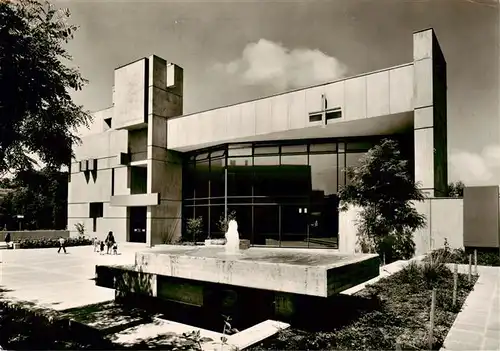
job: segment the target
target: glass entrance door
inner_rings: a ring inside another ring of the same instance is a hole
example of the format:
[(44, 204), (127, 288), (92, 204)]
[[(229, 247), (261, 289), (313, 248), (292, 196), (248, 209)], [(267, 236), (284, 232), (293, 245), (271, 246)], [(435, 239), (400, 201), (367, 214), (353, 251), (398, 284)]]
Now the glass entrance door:
[(280, 237), (281, 237), (280, 244), (281, 247), (307, 247), (309, 215), (309, 210), (307, 205), (281, 205), (281, 227), (282, 229)]
[(339, 202), (337, 195), (330, 195), (316, 200), (311, 206), (311, 210), (309, 226), (309, 247), (314, 247), (337, 248), (338, 238), (339, 212), (338, 210)]
[(130, 214), (129, 221), (129, 241), (131, 242), (146, 243), (146, 224), (147, 206), (141, 206), (139, 207), (129, 207)]

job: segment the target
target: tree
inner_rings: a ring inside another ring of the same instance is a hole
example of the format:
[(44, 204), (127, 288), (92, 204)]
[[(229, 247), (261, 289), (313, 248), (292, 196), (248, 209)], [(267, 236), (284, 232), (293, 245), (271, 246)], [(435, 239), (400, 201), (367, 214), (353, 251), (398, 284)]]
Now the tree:
[(86, 82), (81, 76), (77, 69), (67, 67), (64, 63), (72, 60), (63, 45), (72, 39), (77, 27), (68, 23), (70, 12), (66, 9), (59, 10), (45, 0), (20, 0), (14, 1), (0, 0), (0, 92), (0, 169), (0, 176), (11, 170), (17, 171), (32, 168), (34, 161), (29, 155), (36, 154), (44, 164), (53, 167), (70, 164), (72, 156), (72, 144), (80, 141), (76, 134), (77, 127), (84, 125), (88, 126), (91, 121), (91, 115), (73, 102), (69, 94), (69, 89), (80, 90)]
[(399, 150), (397, 142), (385, 138), (380, 144), (375, 146), (364, 155), (357, 167), (351, 167), (346, 170), (346, 175), (349, 180), (349, 184), (342, 188), (339, 193), (341, 204), (341, 210), (346, 211), (349, 205), (361, 207), (360, 216), (357, 225), (359, 243), (364, 251), (375, 251), (388, 262), (399, 259), (407, 259), (413, 257), (415, 246), (412, 236), (415, 230), (424, 227), (426, 222), (425, 217), (417, 212), (410, 202), (415, 201), (424, 201), (424, 196), (411, 177), (408, 161), (404, 160)]
[(17, 228), (18, 224), (17, 219), (14, 217), (19, 214), (24, 215), (23, 222), (23, 228), (28, 229), (65, 229), (67, 218), (67, 198), (68, 194), (67, 190), (68, 176), (67, 172), (61, 172), (51, 168), (47, 167), (40, 171), (34, 170), (27, 170), (18, 172), (15, 178), (11, 180), (11, 191), (4, 198), (0, 200), (0, 226), (6, 225), (10, 228)]
[(465, 186), (463, 182), (462, 181), (459, 181), (455, 182), (451, 182), (448, 184), (447, 195), (449, 197), (463, 197), (463, 194)]

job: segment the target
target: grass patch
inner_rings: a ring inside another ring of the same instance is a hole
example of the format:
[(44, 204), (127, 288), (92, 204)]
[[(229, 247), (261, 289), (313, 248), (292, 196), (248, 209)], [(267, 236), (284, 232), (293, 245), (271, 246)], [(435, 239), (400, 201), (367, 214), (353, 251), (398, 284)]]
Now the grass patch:
[[(341, 350), (396, 349), (397, 343), (404, 350), (421, 350), (428, 349), (428, 330), (432, 291), (435, 287), (437, 292), (433, 350), (439, 350), (461, 307), (476, 281), (476, 276), (470, 284), (466, 275), (459, 275), (458, 282), (457, 305), (452, 306), (453, 273), (445, 266), (445, 262), (433, 260), (433, 262), (411, 263), (398, 273), (383, 279), (359, 292), (356, 296), (370, 300), (376, 299), (379, 303), (379, 308), (365, 313), (355, 320), (333, 329), (319, 332), (290, 328), (254, 347), (250, 350), (300, 349), (305, 350)], [(325, 320), (336, 318), (336, 310), (331, 310), (316, 318)]]

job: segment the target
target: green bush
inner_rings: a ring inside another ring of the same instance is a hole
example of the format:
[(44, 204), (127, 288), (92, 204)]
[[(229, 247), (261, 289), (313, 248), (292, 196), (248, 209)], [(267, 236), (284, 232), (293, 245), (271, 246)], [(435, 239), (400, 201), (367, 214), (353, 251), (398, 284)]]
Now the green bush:
[[(21, 239), (19, 242), (20, 248), (24, 249), (43, 248), (53, 248), (60, 247), (59, 238), (38, 238), (36, 239)], [(92, 245), (92, 241), (90, 238), (82, 237), (71, 237), (69, 238), (65, 238), (65, 246), (69, 247), (74, 246), (81, 246)]]
[(187, 220), (186, 227), (186, 234), (188, 235), (183, 235), (182, 241), (187, 242), (191, 241), (195, 242), (201, 239), (201, 236), (203, 232), (203, 217), (199, 216), (201, 217), (194, 218), (190, 218)]

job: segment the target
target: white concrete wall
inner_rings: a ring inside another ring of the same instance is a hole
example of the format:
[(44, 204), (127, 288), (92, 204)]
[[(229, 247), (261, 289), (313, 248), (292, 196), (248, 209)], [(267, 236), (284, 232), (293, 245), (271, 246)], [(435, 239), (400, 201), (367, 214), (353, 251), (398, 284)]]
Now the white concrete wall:
[(179, 118), (168, 120), (168, 149), (180, 150), (184, 148), (213, 143), (220, 143), (272, 133), (320, 125), (320, 122), (309, 122), (309, 113), (320, 111), (322, 107), (322, 93), (326, 96), (328, 103), (328, 108), (342, 108), (342, 119), (327, 121), (330, 124), (405, 112), (413, 110), (413, 63), (392, 68), (319, 86), (308, 88), (266, 98), (185, 116)]
[(425, 194), (430, 197), (444, 196), (448, 180), (447, 169), (447, 158), (446, 125), (447, 115), (446, 74), (442, 72), (446, 69), (446, 63), (433, 29), (413, 33), (413, 59), (414, 77), (413, 81), (414, 127), (414, 134), (415, 156), (414, 160), (415, 170), (415, 181), (419, 183)]
[(351, 206), (348, 211), (339, 213), (339, 228), (338, 247), (340, 252), (351, 253), (361, 252), (359, 245), (357, 243), (358, 240), (357, 235), (357, 228), (356, 224), (359, 217), (360, 207)]
[(144, 105), (148, 102), (145, 99), (147, 63), (145, 58), (114, 70), (114, 76), (115, 87), (114, 98), (114, 113), (113, 118), (114, 128), (132, 127), (144, 123), (146, 118)]
[(139, 130), (133, 130), (129, 132), (128, 137), (128, 142), (131, 160), (132, 161), (138, 161), (147, 159), (147, 147), (148, 129), (141, 129)]
[(427, 218), (427, 226), (415, 233), (414, 239), (416, 246), (416, 255), (420, 255), (435, 249), (444, 247), (445, 238), (452, 249), (464, 247), (463, 230), (463, 198), (433, 198), (420, 203), (416, 203), (416, 207), (419, 212), (424, 214)]
[[(71, 165), (71, 179), (68, 185), (68, 229), (71, 236), (78, 236), (75, 226), (77, 222), (85, 225), (87, 235), (104, 239), (108, 231), (113, 231), (117, 240), (121, 242), (126, 240), (126, 208), (109, 207), (112, 178), (112, 168), (114, 168), (114, 195), (127, 195), (131, 193), (128, 187), (128, 174), (127, 167), (118, 165), (120, 152), (127, 153), (128, 143), (128, 131), (108, 129), (103, 119), (113, 117), (113, 107), (94, 113), (94, 120), (89, 128), (82, 127), (78, 132), (83, 142), (73, 147), (75, 159)], [(93, 220), (89, 216), (89, 202), (103, 202), (103, 217), (97, 219), (97, 231), (93, 232)], [(95, 177), (90, 173), (87, 179), (85, 173), (79, 171), (79, 161), (97, 158), (97, 170)]]
[[(416, 204), (417, 210), (426, 216), (427, 220), (426, 227), (415, 232), (414, 239), (416, 247), (415, 255), (421, 255), (435, 249), (444, 247), (444, 241), (447, 240), (450, 248), (463, 248), (463, 199), (459, 198), (432, 198)], [(339, 251), (349, 253), (359, 252), (360, 250), (357, 244), (357, 231), (355, 222), (359, 212), (359, 208), (352, 207), (346, 212), (339, 213)]]

